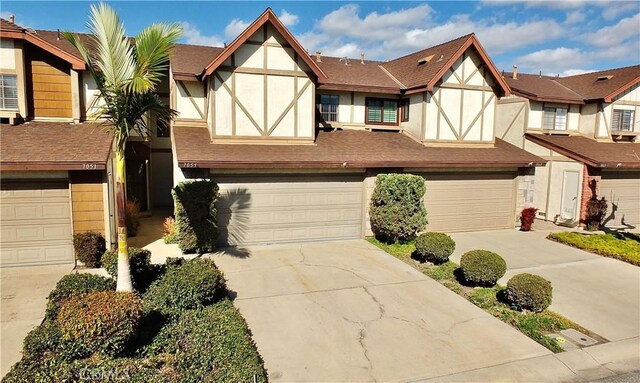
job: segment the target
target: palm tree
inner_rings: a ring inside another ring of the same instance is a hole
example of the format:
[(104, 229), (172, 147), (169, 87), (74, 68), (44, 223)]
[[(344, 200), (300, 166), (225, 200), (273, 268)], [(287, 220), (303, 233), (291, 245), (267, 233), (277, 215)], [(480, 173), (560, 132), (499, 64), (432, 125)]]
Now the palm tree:
[(177, 113), (165, 105), (154, 91), (168, 67), (169, 54), (183, 32), (177, 24), (153, 24), (144, 29), (133, 41), (127, 37), (124, 26), (115, 11), (108, 5), (102, 3), (91, 6), (89, 25), (90, 34), (86, 46), (77, 35), (65, 31), (64, 36), (79, 51), (96, 83), (100, 98), (92, 118), (102, 119), (115, 136), (116, 200), (118, 219), (117, 227), (118, 249), (117, 291), (133, 291), (130, 272), (125, 217), (125, 201), (126, 197), (125, 176), (125, 146), (130, 135), (134, 134), (144, 138), (149, 138), (148, 116), (154, 113), (158, 122), (168, 124)]

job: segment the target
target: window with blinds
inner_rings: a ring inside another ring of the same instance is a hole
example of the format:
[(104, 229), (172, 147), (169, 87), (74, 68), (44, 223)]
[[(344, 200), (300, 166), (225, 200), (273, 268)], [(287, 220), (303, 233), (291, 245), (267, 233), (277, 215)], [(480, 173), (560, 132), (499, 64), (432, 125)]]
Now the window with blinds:
[(543, 112), (543, 129), (550, 130), (566, 130), (567, 126), (567, 118), (568, 108), (544, 107)]
[(373, 124), (398, 125), (398, 100), (387, 100), (383, 99), (367, 98), (366, 101), (366, 124)]
[(612, 131), (629, 131), (629, 132), (633, 131), (634, 121), (634, 111), (630, 110), (615, 110), (614, 108), (612, 119)]
[(339, 96), (337, 95), (331, 95), (323, 94), (321, 95), (317, 95), (317, 99), (316, 101), (318, 114), (321, 121), (328, 122), (338, 122)]
[(17, 76), (15, 75), (0, 74), (0, 108), (10, 110), (17, 110), (18, 108)]

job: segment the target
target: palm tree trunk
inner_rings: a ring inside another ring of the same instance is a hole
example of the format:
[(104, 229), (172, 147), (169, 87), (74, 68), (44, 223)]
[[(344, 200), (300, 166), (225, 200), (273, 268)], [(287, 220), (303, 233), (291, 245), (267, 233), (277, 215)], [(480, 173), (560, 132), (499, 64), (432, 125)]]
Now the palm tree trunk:
[(127, 239), (126, 216), (125, 202), (126, 188), (125, 157), (124, 150), (117, 150), (115, 154), (116, 166), (116, 204), (118, 216), (117, 232), (118, 244), (118, 257), (117, 280), (116, 291), (133, 291), (130, 268)]

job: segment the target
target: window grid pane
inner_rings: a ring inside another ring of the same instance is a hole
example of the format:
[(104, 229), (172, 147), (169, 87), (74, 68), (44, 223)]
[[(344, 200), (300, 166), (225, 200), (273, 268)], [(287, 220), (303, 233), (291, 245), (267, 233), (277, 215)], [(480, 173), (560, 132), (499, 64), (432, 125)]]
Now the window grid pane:
[(550, 108), (546, 107), (544, 108), (543, 121), (543, 128), (549, 130), (550, 130), (554, 129), (555, 123), (555, 108)]
[(17, 83), (16, 85), (17, 79), (16, 75), (4, 75), (0, 75), (0, 108), (5, 109), (10, 109), (14, 110), (18, 109), (18, 102)]
[(555, 129), (558, 130), (566, 130), (567, 113), (567, 109), (563, 108), (556, 108), (555, 121)]
[(335, 95), (319, 95), (319, 101), (317, 107), (323, 121), (329, 122), (334, 121), (332, 122), (338, 121), (339, 96)]

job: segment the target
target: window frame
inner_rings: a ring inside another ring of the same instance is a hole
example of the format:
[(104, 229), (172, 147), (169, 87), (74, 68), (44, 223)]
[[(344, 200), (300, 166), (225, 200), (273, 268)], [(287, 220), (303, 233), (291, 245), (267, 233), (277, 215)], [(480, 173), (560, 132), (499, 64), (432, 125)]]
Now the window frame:
[[(568, 131), (569, 107), (547, 106), (543, 104), (542, 113), (542, 129), (549, 131)], [(565, 110), (564, 123), (564, 128), (561, 129), (557, 128), (558, 114), (558, 109)], [(547, 113), (553, 113), (553, 127), (547, 127), (545, 122), (546, 118), (545, 118)], [(548, 109), (553, 109), (553, 112), (546, 110)]]
[[(17, 74), (7, 73), (0, 73), (0, 110), (7, 111), (18, 111), (20, 103), (19, 104), (18, 82)], [(16, 97), (11, 99), (15, 99), (15, 107), (6, 107), (6, 98), (4, 94), (6, 88), (14, 88), (12, 87), (4, 87), (4, 76), (8, 77), (12, 77), (15, 81), (15, 93)]]
[[(399, 126), (400, 122), (399, 103), (398, 99), (385, 98), (373, 97), (365, 97), (365, 124), (368, 125), (396, 126)], [(381, 111), (381, 122), (369, 121), (368, 117), (369, 107), (369, 102), (374, 101), (381, 101), (383, 105)], [(396, 119), (395, 123), (384, 122), (384, 102), (392, 102), (396, 104)]]
[[(320, 122), (332, 123), (333, 122), (339, 122), (339, 118), (340, 96), (337, 94), (316, 94), (316, 108)], [(327, 119), (322, 115), (326, 113), (330, 114), (334, 114), (335, 113), (330, 112), (324, 112), (321, 106), (324, 105), (334, 105), (332, 104), (322, 104), (322, 96), (333, 98), (335, 97), (337, 100), (335, 115), (335, 120)]]
[(409, 120), (410, 114), (410, 99), (408, 98), (404, 98), (402, 99), (401, 99), (399, 104), (400, 112), (400, 121), (403, 122), (408, 122)]
[[(634, 132), (635, 130), (634, 122), (635, 116), (635, 110), (623, 109), (613, 109), (611, 119), (611, 132)], [(629, 129), (623, 129), (623, 123), (624, 119), (623, 116), (625, 112), (630, 114), (629, 123)], [(618, 127), (613, 126), (615, 114), (619, 112), (621, 115), (618, 120)]]

